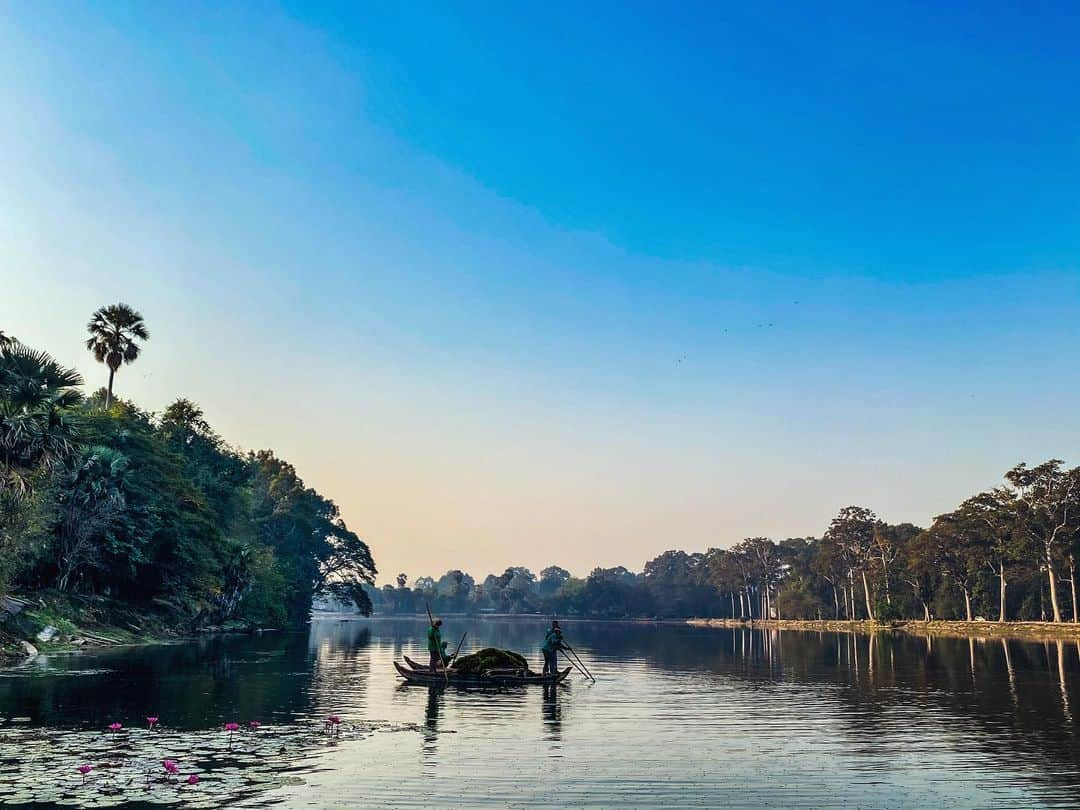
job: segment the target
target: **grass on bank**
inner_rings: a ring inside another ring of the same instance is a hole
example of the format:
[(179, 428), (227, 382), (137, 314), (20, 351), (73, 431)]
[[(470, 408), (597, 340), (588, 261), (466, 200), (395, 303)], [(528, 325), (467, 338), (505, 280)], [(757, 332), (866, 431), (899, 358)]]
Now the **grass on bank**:
[[(182, 638), (185, 634), (176, 628), (183, 626), (175, 610), (166, 603), (136, 607), (128, 603), (102, 596), (91, 596), (50, 591), (42, 591), (21, 597), (25, 605), (17, 612), (5, 612), (0, 621), (0, 659), (26, 658), (27, 652), (22, 642), (28, 642), (40, 652), (57, 652), (128, 644), (161, 642)], [(45, 639), (39, 635), (48, 628), (52, 628), (51, 638)]]
[[(1065, 623), (1021, 621), (1015, 622), (944, 620), (923, 621), (919, 620), (905, 620), (886, 622), (866, 620), (851, 621), (845, 620), (768, 620), (754, 619), (751, 626), (773, 629), (804, 630), (822, 632), (858, 632), (867, 633), (890, 632), (902, 632), (914, 635), (928, 635), (958, 637), (1001, 637), (1036, 641), (1061, 639), (1080, 640), (1080, 623)], [(708, 619), (696, 618), (688, 620), (689, 624), (696, 626), (733, 628), (749, 628), (751, 624), (750, 620), (728, 619)]]

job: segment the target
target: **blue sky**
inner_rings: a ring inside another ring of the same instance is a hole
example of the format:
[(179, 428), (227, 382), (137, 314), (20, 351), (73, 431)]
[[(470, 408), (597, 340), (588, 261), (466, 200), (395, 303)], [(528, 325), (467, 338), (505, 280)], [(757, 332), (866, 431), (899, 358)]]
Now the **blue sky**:
[(180, 394), (198, 399), (220, 432), (245, 447), (274, 447), (343, 507), (347, 520), (370, 540), (383, 573), (437, 574), (453, 565), (482, 573), (511, 564), (637, 565), (665, 548), (727, 545), (751, 534), (818, 534), (841, 505), (864, 503), (891, 520), (923, 521), (998, 479), (1017, 460), (1073, 455), (1078, 416), (1076, 304), (1080, 295), (1080, 18), (1068, 4), (913, 5), (687, 4), (132, 4), (8, 4), (0, 14), (0, 328), (50, 350), (94, 381), (103, 376), (80, 346), (85, 319), (97, 305), (123, 299), (144, 311), (154, 335), (141, 362), (118, 375), (119, 391), (156, 410)]

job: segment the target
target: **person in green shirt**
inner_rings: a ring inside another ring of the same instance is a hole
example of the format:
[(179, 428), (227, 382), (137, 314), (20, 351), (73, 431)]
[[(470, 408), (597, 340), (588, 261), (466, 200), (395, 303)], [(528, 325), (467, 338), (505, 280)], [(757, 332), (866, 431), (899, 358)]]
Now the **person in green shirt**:
[(557, 620), (552, 622), (551, 627), (546, 631), (544, 641), (541, 649), (544, 657), (543, 675), (558, 673), (557, 652), (563, 648), (563, 636)]
[(428, 630), (427, 637), (430, 669), (434, 674), (444, 661), (444, 643), (441, 637), (441, 633), (442, 619), (436, 619), (431, 624)]

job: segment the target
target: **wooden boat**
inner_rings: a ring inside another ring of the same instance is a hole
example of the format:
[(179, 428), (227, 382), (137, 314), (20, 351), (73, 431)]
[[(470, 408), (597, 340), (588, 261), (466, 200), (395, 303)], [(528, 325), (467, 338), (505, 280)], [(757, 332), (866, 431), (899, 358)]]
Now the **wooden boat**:
[[(430, 672), (430, 667), (426, 664), (419, 663), (405, 655), (402, 656), (407, 666), (413, 670), (426, 672)], [(453, 672), (452, 666), (450, 671)], [(439, 672), (442, 672), (440, 668)]]
[(404, 666), (395, 660), (394, 665), (398, 673), (410, 683), (429, 685), (446, 685), (470, 687), (497, 687), (538, 684), (556, 684), (561, 682), (572, 672), (570, 667), (551, 675), (538, 674), (526, 669), (495, 669), (477, 674), (458, 673), (451, 669), (445, 672), (441, 670), (433, 673), (426, 667), (420, 668), (415, 662), (409, 661), (410, 666)]

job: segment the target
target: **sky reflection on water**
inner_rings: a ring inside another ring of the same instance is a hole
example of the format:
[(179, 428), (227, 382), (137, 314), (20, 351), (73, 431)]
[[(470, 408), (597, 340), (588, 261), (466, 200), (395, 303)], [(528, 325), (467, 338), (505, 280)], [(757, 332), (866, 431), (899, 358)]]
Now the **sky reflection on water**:
[[(331, 712), (355, 720), (416, 724), (419, 732), (380, 734), (302, 753), (287, 765), (304, 783), (275, 789), (261, 799), (293, 806), (465, 807), (469, 806), (816, 807), (826, 804), (865, 807), (1075, 806), (1080, 787), (1080, 755), (1074, 713), (1079, 704), (1080, 643), (1042, 643), (736, 630), (628, 623), (567, 623), (568, 636), (599, 680), (593, 685), (576, 676), (567, 686), (485, 693), (402, 685), (390, 661), (423, 654), (423, 620), (325, 620), (314, 622), (309, 633), (208, 639), (193, 644), (46, 657), (26, 667), (0, 673), (0, 717), (29, 716), (36, 725), (81, 729), (99, 728), (114, 720), (132, 723), (153, 711), (171, 728), (199, 731), (236, 718), (279, 724), (317, 722)], [(466, 649), (491, 645), (521, 650), (539, 665), (540, 621), (449, 619), (446, 637), (469, 630)]]

